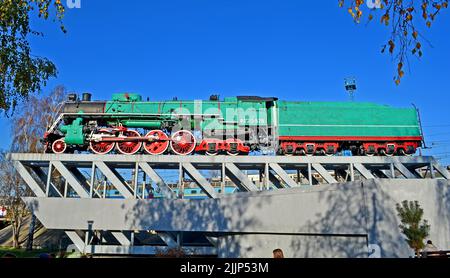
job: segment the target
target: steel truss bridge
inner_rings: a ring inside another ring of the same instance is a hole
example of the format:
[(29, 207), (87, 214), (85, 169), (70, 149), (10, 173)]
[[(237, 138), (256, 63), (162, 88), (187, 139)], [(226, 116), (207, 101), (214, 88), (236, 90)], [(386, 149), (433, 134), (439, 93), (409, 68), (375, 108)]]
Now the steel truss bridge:
[[(318, 214), (317, 208), (325, 208), (320, 197), (311, 197), (337, 191), (340, 187), (354, 190), (355, 202), (359, 200), (361, 184), (375, 180), (392, 182), (412, 180), (417, 181), (450, 180), (450, 173), (432, 157), (318, 157), (184, 156), (134, 156), (112, 155), (103, 156), (76, 154), (59, 155), (41, 154), (10, 154), (9, 158), (14, 164), (16, 169), (34, 195), (24, 199), (44, 226), (49, 229), (63, 230), (81, 252), (93, 254), (120, 255), (152, 255), (173, 248), (181, 248), (185, 253), (202, 256), (222, 256), (223, 248), (229, 248), (222, 239), (240, 235), (316, 235), (325, 233), (321, 228), (313, 231), (309, 222)], [(351, 230), (344, 230), (350, 225), (338, 225), (326, 233), (342, 235), (361, 236), (371, 241), (367, 231), (357, 226)], [(183, 195), (183, 188), (195, 186), (204, 193), (204, 199), (192, 200)], [(153, 185), (165, 198), (150, 199), (143, 193)], [(239, 189), (233, 193), (226, 192), (225, 187), (231, 185)], [(112, 189), (117, 193), (113, 198), (104, 193)], [(366, 202), (361, 201), (362, 206), (370, 211)], [(303, 212), (298, 215), (294, 214), (300, 207)], [(240, 245), (233, 248), (245, 248)], [(168, 178), (169, 171), (173, 174)]]

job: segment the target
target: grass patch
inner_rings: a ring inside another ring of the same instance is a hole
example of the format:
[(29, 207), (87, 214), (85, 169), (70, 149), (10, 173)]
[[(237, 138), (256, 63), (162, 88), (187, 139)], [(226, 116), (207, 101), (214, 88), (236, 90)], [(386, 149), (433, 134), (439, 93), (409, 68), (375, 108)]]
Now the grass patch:
[[(25, 249), (18, 249), (7, 247), (0, 247), (0, 258), (1, 258), (6, 254), (11, 254), (17, 257), (18, 258), (39, 258), (39, 255), (43, 253), (50, 253), (50, 251), (48, 250), (42, 249), (30, 251), (26, 251)], [(55, 253), (56, 255), (56, 252), (52, 252)]]

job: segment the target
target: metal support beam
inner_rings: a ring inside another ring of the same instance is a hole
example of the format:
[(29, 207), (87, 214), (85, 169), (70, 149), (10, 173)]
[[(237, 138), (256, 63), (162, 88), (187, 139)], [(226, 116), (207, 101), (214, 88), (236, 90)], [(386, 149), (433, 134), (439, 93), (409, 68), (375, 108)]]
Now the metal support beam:
[(270, 164), (266, 163), (264, 165), (264, 171), (265, 181), (264, 179), (265, 185), (265, 190), (269, 190), (271, 186), (270, 179), (270, 172), (269, 165)]
[(223, 163), (221, 163), (221, 194), (225, 194), (226, 182), (226, 171), (225, 164)]
[(162, 239), (164, 243), (166, 243), (168, 247), (173, 248), (177, 247), (178, 245), (178, 244), (172, 237), (169, 233), (165, 232), (158, 232), (158, 236)]
[(332, 177), (324, 167), (320, 164), (315, 163), (311, 165), (329, 184), (332, 184), (337, 183), (336, 179)]
[(238, 186), (241, 191), (258, 191), (258, 189), (256, 185), (249, 179), (247, 175), (243, 174), (236, 166), (235, 164), (231, 163), (226, 163), (226, 167), (228, 175), (233, 182)]
[(312, 169), (311, 164), (308, 164), (308, 169), (301, 169), (300, 171), (301, 173), (307, 180), (310, 186), (316, 185), (320, 183), (314, 178), (314, 176), (312, 174)]
[(167, 198), (172, 199), (176, 198), (176, 193), (171, 190), (171, 189), (164, 181), (154, 169), (147, 163), (139, 163), (139, 167), (148, 175), (150, 179), (154, 181), (163, 193)]
[(414, 179), (417, 177), (409, 171), (403, 164), (399, 163), (394, 163), (395, 168), (406, 178), (409, 179)]
[(394, 163), (390, 163), (389, 166), (390, 164), (390, 175), (391, 179), (395, 179), (396, 177), (395, 168)]
[(133, 188), (134, 198), (137, 198), (138, 189), (139, 177), (139, 163), (136, 163), (133, 173)]
[(121, 232), (111, 232), (111, 233), (117, 240), (122, 246), (130, 246), (132, 245), (130, 240)]
[(434, 179), (436, 178), (435, 173), (434, 163), (432, 162), (430, 162), (429, 166), (431, 178)]
[(53, 161), (52, 163), (53, 165), (58, 171), (67, 181), (75, 191), (81, 199), (82, 198), (90, 198), (89, 194), (85, 189), (80, 183), (64, 165), (59, 161)]
[[(95, 176), (96, 172), (96, 168), (95, 163), (92, 163), (91, 169), (91, 173), (90, 188), (90, 193), (89, 193), (91, 197), (91, 199), (94, 195)], [(99, 196), (99, 197), (101, 196), (97, 193)]]
[(44, 197), (47, 195), (46, 194), (32, 176), (23, 164), (19, 161), (14, 161), (14, 165), (16, 169), (22, 178), (27, 184), (37, 197)]
[[(30, 166), (29, 169), (38, 177), (40, 182), (45, 185), (45, 188), (46, 196), (51, 197), (62, 197), (63, 195), (56, 187), (52, 182), (51, 179), (51, 174), (49, 176), (48, 174), (44, 172), (43, 168)], [(50, 161), (48, 169), (48, 173), (52, 172), (52, 164)]]
[[(47, 175), (47, 179), (45, 193), (47, 197), (49, 196), (50, 192), (50, 188), (52, 184), (51, 180), (52, 172), (52, 166), (53, 168), (52, 162), (49, 162), (49, 166)], [(42, 180), (43, 177), (38, 174)], [(39, 170), (42, 172), (43, 172), (40, 168)], [(64, 196), (66, 196), (65, 194)]]
[[(85, 190), (85, 191), (90, 192), (90, 176), (89, 179), (76, 167), (67, 167), (67, 168), (75, 177), (80, 183)], [(91, 172), (91, 176), (93, 173), (94, 172)]]
[(191, 163), (183, 163), (182, 165), (186, 172), (197, 184), (206, 194), (208, 197), (213, 198), (217, 198), (217, 194), (214, 189), (208, 181), (196, 170)]
[(354, 163), (354, 167), (359, 171), (361, 175), (365, 177), (367, 179), (376, 179), (375, 176), (373, 176), (371, 172), (366, 169), (361, 163)]
[(111, 181), (113, 185), (120, 193), (124, 198), (133, 198), (133, 194), (128, 190), (126, 185), (123, 184), (123, 183), (104, 162), (100, 161), (98, 161), (94, 163), (100, 171)]
[(66, 234), (77, 248), (80, 252), (84, 252), (85, 250), (85, 244), (84, 242), (78, 234), (74, 231), (65, 231)]
[(391, 179), (396, 178), (392, 175), (392, 171), (390, 170), (380, 170), (380, 171), (386, 178)]
[(336, 178), (341, 177), (344, 182), (349, 181), (350, 174), (349, 176), (348, 170), (342, 169), (337, 169), (336, 172)]
[(442, 175), (445, 179), (450, 180), (450, 175), (449, 171), (437, 163), (433, 163), (433, 166), (438, 173)]
[(272, 170), (287, 184), (287, 187), (297, 187), (298, 185), (295, 181), (291, 179), (287, 173), (279, 166), (279, 164), (274, 163), (270, 163), (269, 165)]
[(216, 237), (214, 237), (206, 236), (206, 238), (214, 247), (218, 247), (219, 243), (219, 239)]
[(284, 188), (284, 187), (281, 183), (279, 179), (272, 173), (269, 170), (269, 180), (275, 187), (279, 189)]
[(310, 163), (308, 163), (308, 167), (307, 174), (310, 186), (314, 185), (313, 179), (317, 184), (319, 182), (313, 177), (312, 170), (312, 164)]
[(350, 171), (350, 177), (352, 182), (355, 181), (354, 165), (353, 163), (350, 163), (349, 167)]

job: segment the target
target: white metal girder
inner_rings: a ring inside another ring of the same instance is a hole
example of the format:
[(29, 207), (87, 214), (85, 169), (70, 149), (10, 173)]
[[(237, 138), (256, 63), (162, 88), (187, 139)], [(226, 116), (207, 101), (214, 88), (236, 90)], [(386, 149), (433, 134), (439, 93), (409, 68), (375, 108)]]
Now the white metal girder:
[(208, 197), (213, 198), (217, 198), (217, 194), (214, 189), (208, 181), (203, 177), (198, 170), (194, 168), (194, 166), (190, 163), (183, 163), (182, 166), (186, 172), (197, 184), (205, 193)]
[(228, 175), (231, 180), (243, 191), (258, 191), (258, 189), (256, 185), (248, 178), (248, 176), (243, 173), (237, 168), (235, 164), (231, 163), (226, 163), (226, 169), (229, 171), (227, 172), (231, 175)]
[(394, 163), (395, 168), (406, 178), (409, 179), (414, 179), (417, 177), (407, 169), (403, 164), (399, 163)]
[(296, 187), (297, 185), (297, 183), (292, 179), (289, 176), (279, 165), (279, 164), (274, 163), (270, 163), (269, 165), (272, 170), (286, 183), (288, 187)]
[(321, 164), (313, 163), (312, 166), (329, 184), (332, 184), (337, 183), (336, 179), (329, 174), (328, 172)]
[(127, 187), (105, 163), (101, 161), (99, 161), (95, 162), (95, 164), (100, 171), (111, 181), (113, 185), (120, 193), (124, 198), (133, 198), (134, 196), (127, 188)]
[(354, 168), (356, 168), (360, 173), (363, 176), (367, 179), (376, 179), (374, 175), (369, 171), (360, 163), (354, 163)]
[(81, 198), (90, 198), (90, 194), (84, 188), (80, 183), (66, 167), (59, 161), (52, 161), (53, 166), (54, 166), (63, 177), (64, 179), (68, 181), (68, 182), (78, 195)]
[(39, 185), (26, 168), (20, 161), (14, 161), (14, 165), (16, 169), (22, 178), (27, 184), (33, 192), (37, 197), (45, 197), (46, 195), (44, 191)]
[(138, 164), (140, 165), (139, 166), (150, 178), (150, 179), (154, 181), (161, 190), (163, 192), (164, 196), (170, 199), (172, 199), (176, 198), (176, 193), (171, 190), (171, 189), (164, 181), (154, 169), (147, 163), (142, 162)]
[(448, 170), (443, 167), (439, 164), (437, 163), (433, 163), (433, 166), (445, 179), (450, 180), (450, 174)]

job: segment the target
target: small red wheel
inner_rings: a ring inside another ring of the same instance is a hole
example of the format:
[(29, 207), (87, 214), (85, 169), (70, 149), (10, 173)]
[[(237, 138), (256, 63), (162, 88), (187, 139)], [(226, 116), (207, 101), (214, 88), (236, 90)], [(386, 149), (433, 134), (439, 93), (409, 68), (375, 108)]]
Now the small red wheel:
[[(130, 155), (136, 154), (141, 148), (142, 146), (142, 142), (136, 141), (125, 141), (123, 142), (118, 142), (117, 145), (117, 149), (121, 154)], [(124, 132), (123, 131), (123, 136), (128, 137), (140, 137), (140, 134), (136, 131), (132, 130), (128, 130)]]
[(52, 145), (52, 151), (56, 154), (63, 154), (67, 149), (67, 145), (63, 139), (58, 139), (60, 140), (56, 140)]
[(196, 144), (196, 140), (194, 136), (191, 132), (183, 130), (181, 130), (172, 135), (172, 139), (170, 143), (171, 147), (175, 154), (179, 155), (183, 155), (183, 156), (191, 154), (195, 150)]
[[(236, 156), (240, 155), (239, 146), (243, 144), (241, 140), (237, 139), (229, 138), (231, 139), (227, 139), (226, 142), (229, 147), (229, 150), (227, 150), (227, 154), (231, 156)], [(236, 145), (236, 149), (233, 149), (232, 151), (231, 147), (232, 145)]]
[(162, 154), (168, 149), (170, 142), (169, 138), (163, 131), (159, 130), (154, 130), (149, 132), (146, 136), (147, 137), (157, 137), (159, 138), (154, 141), (150, 142), (146, 142), (143, 144), (144, 148), (144, 149), (148, 154), (155, 155), (160, 155)]
[[(99, 142), (91, 141), (90, 144), (90, 148), (95, 154), (104, 155), (109, 153), (114, 149), (115, 145), (115, 143), (113, 142)], [(102, 134), (109, 134), (108, 130), (100, 130), (99, 133)]]

